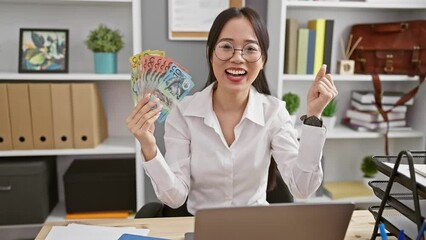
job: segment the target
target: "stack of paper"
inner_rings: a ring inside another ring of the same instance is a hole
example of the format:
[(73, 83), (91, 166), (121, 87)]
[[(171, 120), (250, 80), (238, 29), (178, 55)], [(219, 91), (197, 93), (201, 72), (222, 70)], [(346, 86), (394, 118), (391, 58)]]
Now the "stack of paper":
[(143, 236), (147, 236), (149, 232), (149, 229), (140, 229), (133, 227), (110, 227), (90, 225), (71, 223), (66, 226), (53, 226), (45, 240), (76, 240), (74, 239), (83, 240), (116, 240), (120, 238), (124, 234), (130, 234)]
[(414, 166), (415, 172), (423, 176), (424, 177), (426, 177), (426, 164), (414, 164)]

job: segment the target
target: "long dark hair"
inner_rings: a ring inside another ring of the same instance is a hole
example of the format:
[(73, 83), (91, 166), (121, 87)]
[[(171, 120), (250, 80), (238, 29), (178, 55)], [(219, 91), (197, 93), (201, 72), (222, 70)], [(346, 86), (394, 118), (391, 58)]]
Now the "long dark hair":
[[(214, 74), (211, 59), (220, 34), (225, 24), (230, 20), (234, 18), (244, 17), (251, 23), (259, 43), (264, 61), (265, 65), (268, 59), (269, 37), (267, 29), (260, 17), (253, 9), (245, 7), (243, 8), (234, 8), (229, 8), (221, 12), (216, 18), (213, 23), (208, 36), (206, 49), (207, 59), (209, 67), (209, 73), (207, 81), (204, 88), (217, 81), (216, 77)], [(252, 84), (255, 89), (260, 93), (271, 95), (264, 70), (262, 69)], [(267, 190), (270, 191), (274, 189), (276, 185), (276, 164), (272, 157), (269, 169)]]
[[(213, 23), (208, 36), (207, 43), (207, 59), (209, 67), (209, 74), (208, 79), (205, 86), (206, 87), (215, 82), (216, 82), (216, 78), (214, 74), (213, 69), (211, 62), (211, 59), (220, 34), (225, 24), (230, 20), (234, 18), (241, 17), (245, 17), (252, 25), (262, 51), (262, 55), (264, 60), (264, 64), (266, 64), (268, 57), (269, 39), (269, 35), (267, 29), (265, 25), (259, 16), (255, 11), (250, 8), (234, 8), (229, 8), (223, 11), (218, 15)], [(269, 88), (264, 71), (265, 70), (260, 70), (259, 74), (255, 80), (252, 85), (255, 87), (258, 92), (265, 94), (270, 95), (270, 91)]]

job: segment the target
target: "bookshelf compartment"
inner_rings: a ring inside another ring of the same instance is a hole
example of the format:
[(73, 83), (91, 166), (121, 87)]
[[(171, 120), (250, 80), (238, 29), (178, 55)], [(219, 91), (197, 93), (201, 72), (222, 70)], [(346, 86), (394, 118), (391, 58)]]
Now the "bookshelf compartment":
[[(293, 18), (298, 20), (299, 26), (306, 27), (308, 20), (321, 18), (334, 20), (333, 41), (331, 65), (331, 73), (339, 93), (337, 97), (338, 103), (337, 121), (340, 123), (350, 105), (350, 94), (352, 90), (373, 90), (372, 76), (359, 74), (349, 75), (342, 75), (336, 74), (337, 61), (342, 58), (342, 51), (340, 47), (340, 36), (346, 41), (354, 24), (379, 22), (402, 21), (407, 20), (426, 19), (426, 3), (411, 3), (404, 4), (359, 2), (355, 1), (348, 2), (304, 1), (282, 1), (274, 0), (268, 2), (268, 11), (267, 20), (270, 39), (270, 48), (266, 73), (270, 87), (276, 97), (281, 98), (282, 94), (288, 92), (296, 93), (303, 99), (315, 77), (316, 70), (313, 74), (284, 74), (286, 33), (287, 29), (286, 18)], [(383, 133), (375, 132), (357, 132), (339, 123), (336, 127), (327, 130), (327, 139), (324, 149), (324, 181), (362, 180), (362, 173), (356, 171), (359, 167), (359, 161), (366, 155), (379, 155), (384, 153), (384, 140)], [(414, 105), (409, 107), (406, 116), (407, 125), (411, 127), (412, 131), (396, 131), (389, 134), (391, 154), (396, 153), (403, 149), (424, 149), (425, 145), (426, 125), (426, 109), (422, 103), (426, 101), (426, 91), (423, 86), (419, 91), (414, 101)], [(406, 91), (418, 83), (418, 78), (404, 75), (380, 75), (383, 89), (388, 91), (397, 90)], [(307, 109), (306, 101), (302, 101), (297, 116), (305, 114)]]
[[(63, 186), (61, 176), (73, 159), (84, 157), (92, 158), (107, 157), (136, 157), (136, 145), (135, 140), (125, 126), (125, 119), (133, 107), (130, 91), (130, 77), (127, 57), (141, 51), (142, 37), (141, 1), (123, 0), (43, 0), (39, 1), (25, 0), (0, 0), (0, 29), (3, 34), (0, 40), (0, 52), (5, 58), (0, 59), (0, 83), (43, 82), (95, 82), (99, 89), (103, 105), (107, 116), (109, 137), (95, 148), (79, 149), (14, 150), (0, 151), (0, 162), (4, 157), (29, 156), (57, 156), (58, 189), (60, 201), (59, 206), (63, 205)], [(52, 28), (69, 29), (70, 37), (70, 42), (69, 74), (18, 74), (18, 56), (19, 28)], [(118, 30), (123, 35), (124, 47), (118, 54), (118, 74), (94, 74), (93, 53), (84, 46), (84, 41), (89, 32), (101, 23)], [(24, 239), (33, 239), (39, 230), (41, 224), (23, 225), (5, 225), (0, 227), (0, 236)], [(144, 191), (143, 172), (136, 170), (138, 177), (136, 202), (140, 207), (144, 202)], [(53, 217), (58, 217), (58, 220), (64, 220), (64, 211), (57, 211), (53, 210), (46, 221), (51, 221)], [(34, 231), (32, 236), (27, 229)], [(76, 11), (79, 17), (75, 18)], [(16, 17), (19, 12), (20, 18)]]

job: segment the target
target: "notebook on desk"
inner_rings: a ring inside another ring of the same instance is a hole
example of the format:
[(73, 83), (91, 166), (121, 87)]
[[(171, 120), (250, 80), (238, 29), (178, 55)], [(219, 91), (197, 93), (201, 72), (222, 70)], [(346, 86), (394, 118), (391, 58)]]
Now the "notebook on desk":
[(185, 240), (218, 240), (216, 239), (227, 240), (241, 239), (248, 240), (257, 240), (261, 239), (276, 240), (288, 239), (295, 240), (305, 240), (309, 239), (324, 240), (340, 240), (344, 239), (349, 222), (351, 218), (354, 207), (354, 203), (318, 203), (314, 204), (298, 203), (293, 203), (289, 204), (276, 204), (263, 206), (205, 209), (196, 211), (194, 233), (185, 233)]

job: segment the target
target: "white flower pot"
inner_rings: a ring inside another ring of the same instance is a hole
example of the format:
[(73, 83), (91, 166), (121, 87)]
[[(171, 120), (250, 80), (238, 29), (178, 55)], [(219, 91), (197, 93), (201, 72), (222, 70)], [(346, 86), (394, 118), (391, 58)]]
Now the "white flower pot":
[(376, 179), (374, 177), (368, 178), (370, 177), (363, 177), (363, 182), (365, 185), (366, 186), (370, 188), (371, 188), (368, 183), (371, 181), (374, 181)]
[(334, 127), (336, 123), (336, 116), (330, 117), (324, 117), (323, 115), (322, 119), (323, 123), (323, 126), (327, 127), (327, 129), (331, 129), (334, 128)]

